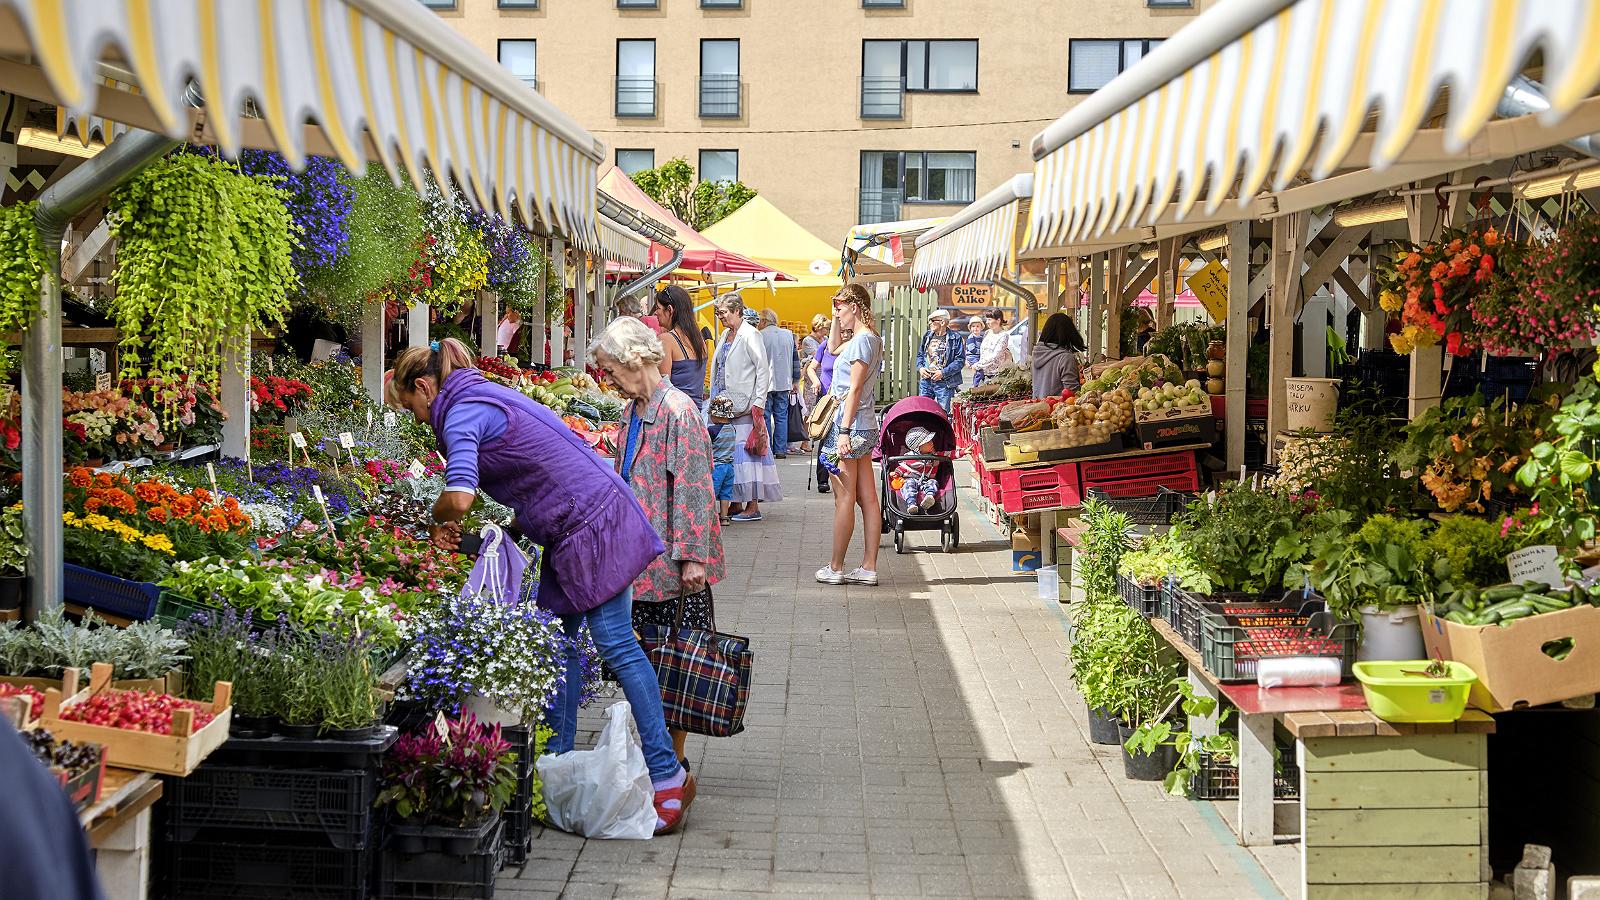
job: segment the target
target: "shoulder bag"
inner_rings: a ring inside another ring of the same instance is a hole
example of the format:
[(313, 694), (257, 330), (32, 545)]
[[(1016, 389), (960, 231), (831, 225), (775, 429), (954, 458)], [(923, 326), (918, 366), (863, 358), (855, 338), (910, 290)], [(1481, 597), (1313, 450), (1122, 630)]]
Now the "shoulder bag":
[(666, 723), (671, 728), (714, 737), (728, 737), (744, 731), (743, 721), (752, 677), (753, 655), (746, 637), (716, 632), (709, 587), (705, 588), (707, 603), (712, 612), (711, 630), (682, 628), (686, 594), (680, 594), (673, 626), (646, 624), (638, 629), (640, 642), (657, 673)]
[(833, 423), (839, 404), (838, 398), (830, 392), (821, 394), (805, 419), (805, 431), (810, 440), (819, 441), (825, 438)]

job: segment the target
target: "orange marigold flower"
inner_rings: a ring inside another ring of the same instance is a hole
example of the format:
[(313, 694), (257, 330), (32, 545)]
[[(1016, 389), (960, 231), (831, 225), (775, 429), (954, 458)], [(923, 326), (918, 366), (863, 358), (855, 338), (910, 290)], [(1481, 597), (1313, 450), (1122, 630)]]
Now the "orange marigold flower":
[(180, 518), (188, 518), (194, 511), (196, 507), (194, 501), (190, 498), (186, 496), (178, 496), (172, 500), (170, 504), (171, 510), (174, 515)]
[(167, 522), (169, 517), (168, 511), (164, 507), (156, 506), (147, 510), (145, 514), (147, 518), (154, 522), (161, 523)]
[(88, 487), (93, 483), (94, 479), (93, 473), (89, 469), (81, 467), (76, 467), (71, 472), (69, 476), (69, 483), (77, 487)]
[(148, 504), (154, 504), (159, 502), (160, 498), (160, 492), (158, 486), (154, 483), (146, 482), (135, 485), (134, 492), (137, 498), (141, 501)]
[(213, 499), (211, 494), (207, 489), (201, 488), (195, 488), (190, 495), (202, 504), (209, 504)]
[(97, 487), (106, 488), (112, 487), (115, 482), (109, 473), (99, 473), (94, 476), (94, 482)]
[(89, 513), (96, 513), (103, 505), (102, 501), (94, 497), (90, 497), (85, 503), (85, 510)]

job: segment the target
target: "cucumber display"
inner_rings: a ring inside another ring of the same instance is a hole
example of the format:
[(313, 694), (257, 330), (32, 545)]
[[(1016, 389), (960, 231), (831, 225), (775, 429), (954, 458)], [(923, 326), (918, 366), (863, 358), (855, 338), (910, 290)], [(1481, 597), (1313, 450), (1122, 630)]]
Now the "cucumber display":
[(1508, 623), (1527, 616), (1558, 611), (1586, 603), (1600, 608), (1600, 584), (1553, 587), (1543, 582), (1530, 580), (1517, 583), (1509, 583), (1478, 589), (1453, 590), (1436, 609), (1435, 614), (1458, 624), (1477, 626)]

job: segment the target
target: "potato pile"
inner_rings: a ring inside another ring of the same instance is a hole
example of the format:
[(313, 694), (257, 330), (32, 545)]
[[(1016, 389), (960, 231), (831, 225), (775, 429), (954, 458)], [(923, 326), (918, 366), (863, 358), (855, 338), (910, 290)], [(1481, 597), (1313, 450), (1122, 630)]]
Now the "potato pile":
[(1065, 446), (1078, 446), (1105, 442), (1113, 435), (1131, 426), (1134, 420), (1133, 396), (1125, 389), (1119, 388), (1106, 391), (1090, 390), (1068, 402), (1060, 403), (1052, 414), (1057, 428), (1067, 431), (1072, 441)]

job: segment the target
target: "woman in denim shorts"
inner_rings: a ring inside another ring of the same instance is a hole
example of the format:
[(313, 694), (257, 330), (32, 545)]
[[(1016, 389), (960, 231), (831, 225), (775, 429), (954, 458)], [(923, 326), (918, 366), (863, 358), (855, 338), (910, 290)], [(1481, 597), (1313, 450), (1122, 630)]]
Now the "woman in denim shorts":
[[(876, 567), (882, 524), (880, 500), (870, 458), (878, 440), (878, 421), (873, 407), (883, 359), (882, 340), (873, 327), (870, 294), (859, 284), (849, 284), (833, 297), (834, 316), (828, 339), (829, 351), (837, 354), (829, 393), (840, 399), (833, 426), (824, 440), (822, 462), (830, 473), (835, 505), (832, 557), (827, 565), (816, 571), (817, 581), (829, 584), (878, 584)], [(862, 565), (848, 572), (843, 570), (858, 507), (863, 517), (865, 550)], [(854, 335), (848, 342), (843, 339), (842, 332), (854, 329)]]

